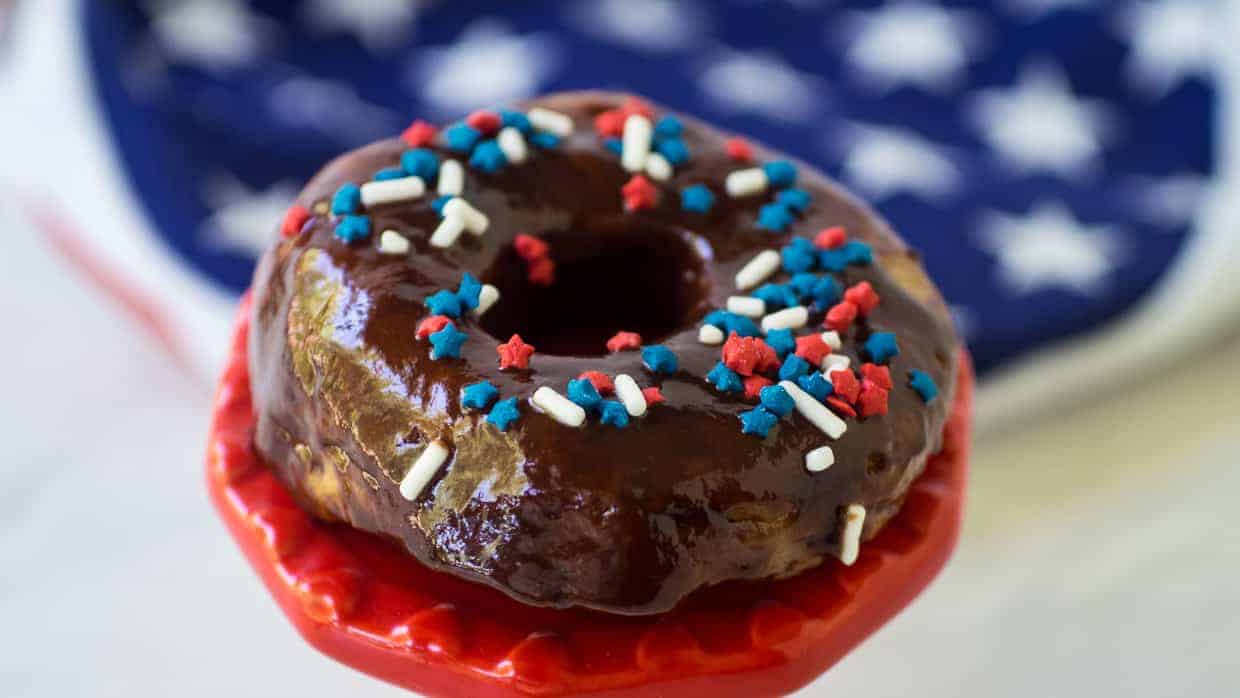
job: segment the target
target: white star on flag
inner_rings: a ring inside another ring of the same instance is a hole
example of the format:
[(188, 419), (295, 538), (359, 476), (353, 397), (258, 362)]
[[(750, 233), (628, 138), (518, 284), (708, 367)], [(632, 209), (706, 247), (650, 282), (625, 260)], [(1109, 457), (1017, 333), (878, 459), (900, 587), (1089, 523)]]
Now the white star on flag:
[(1167, 0), (1155, 3), (1145, 2), (1133, 8), (1119, 19), (1119, 28), (1131, 44), (1131, 52), (1125, 68), (1129, 79), (1154, 99), (1162, 98), (1184, 79), (1193, 75), (1205, 75), (1209, 73), (1214, 53), (1215, 27), (1225, 21), (1218, 8), (1209, 3), (1180, 0)]
[(724, 113), (754, 113), (774, 121), (804, 121), (814, 117), (821, 105), (821, 95), (826, 89), (819, 78), (801, 73), (778, 57), (768, 53), (727, 51), (718, 55), (701, 74), (698, 81), (699, 88)]
[(969, 105), (969, 116), (987, 144), (1020, 173), (1047, 172), (1066, 177), (1085, 176), (1097, 167), (1104, 143), (1110, 134), (1112, 123), (1102, 101), (1082, 99), (1075, 96), (1060, 72), (1045, 65), (1026, 68), (1015, 86), (1007, 88), (992, 88), (979, 91)]
[(1147, 177), (1135, 177), (1125, 184), (1137, 205), (1137, 209), (1146, 221), (1165, 228), (1175, 228), (1192, 222), (1198, 215), (1209, 188), (1209, 180), (1199, 173), (1181, 172), (1163, 178)]
[(1047, 288), (1059, 287), (1087, 295), (1097, 290), (1119, 262), (1122, 250), (1122, 239), (1112, 227), (1104, 225), (1085, 225), (1076, 220), (1067, 208), (1057, 203), (1043, 202), (1034, 206), (1028, 214), (1022, 215), (993, 211), (984, 214), (979, 235), (980, 247), (997, 257), (999, 279), (1014, 293), (1025, 294)]
[(350, 145), (377, 139), (395, 132), (402, 124), (401, 115), (362, 99), (355, 90), (346, 84), (307, 76), (296, 76), (280, 82), (269, 91), (268, 102), (273, 116), (281, 122), (293, 126), (316, 128), (326, 136)]
[(429, 48), (414, 55), (410, 63), (410, 83), (413, 90), (429, 102), (432, 107), (446, 114), (456, 114), (485, 106), (493, 106), (530, 96), (535, 93), (558, 67), (559, 63), (557, 48), (549, 36), (542, 34), (515, 35), (507, 25), (489, 20), (479, 20), (466, 27), (456, 41), (449, 45)]
[(327, 33), (341, 31), (353, 34), (371, 53), (379, 53), (400, 47), (409, 37), (424, 1), (419, 0), (308, 0), (303, 8), (303, 14), (308, 24), (318, 32)]
[(842, 165), (843, 175), (851, 184), (873, 199), (879, 200), (900, 192), (910, 192), (927, 199), (938, 199), (951, 194), (960, 189), (961, 175), (955, 164), (934, 144), (911, 130), (870, 126), (855, 126), (845, 130), (846, 152)]
[(249, 63), (262, 54), (264, 44), (274, 33), (275, 22), (254, 15), (241, 0), (161, 0), (150, 3), (151, 20), (150, 29), (154, 38), (161, 48), (175, 59), (197, 64), (209, 70), (220, 71)]
[(276, 238), (276, 230), (287, 209), (295, 199), (298, 191), (297, 184), (287, 180), (277, 182), (261, 192), (254, 191), (230, 174), (219, 174), (207, 180), (203, 196), (214, 211), (203, 223), (199, 233), (205, 244), (212, 248), (238, 252), (256, 259), (263, 254)]
[(585, 32), (594, 36), (643, 49), (661, 51), (689, 49), (699, 36), (706, 20), (695, 3), (672, 0), (589, 0), (575, 4), (570, 10), (569, 18)]
[(979, 21), (970, 13), (957, 10), (951, 11), (919, 1), (903, 0), (870, 12), (851, 12), (844, 31), (851, 36), (845, 57), (860, 84), (884, 92), (905, 84), (914, 85), (932, 92), (944, 92), (958, 85), (972, 53), (981, 43), (982, 33)]

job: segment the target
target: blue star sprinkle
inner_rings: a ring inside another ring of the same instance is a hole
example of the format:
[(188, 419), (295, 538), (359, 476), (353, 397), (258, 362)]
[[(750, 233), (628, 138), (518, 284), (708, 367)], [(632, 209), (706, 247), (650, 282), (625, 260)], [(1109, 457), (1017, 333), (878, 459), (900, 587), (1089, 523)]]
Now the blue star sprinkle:
[(426, 298), (424, 303), (431, 312), (432, 315), (441, 315), (453, 318), (458, 318), (462, 311), (460, 298), (455, 293), (445, 290), (441, 290)]
[(916, 391), (923, 401), (928, 404), (934, 401), (937, 397), (939, 393), (938, 386), (930, 375), (923, 371), (916, 369), (909, 371), (909, 384), (912, 389)]
[(778, 193), (775, 199), (775, 201), (793, 211), (800, 213), (804, 212), (809, 206), (811, 202), (811, 197), (806, 191), (796, 188), (789, 188)]
[(817, 250), (809, 240), (797, 237), (792, 239), (789, 244), (781, 249), (781, 258), (784, 270), (790, 273), (806, 272), (814, 270), (818, 260)]
[(697, 184), (686, 188), (681, 193), (681, 203), (684, 210), (696, 213), (707, 213), (712, 209), (715, 203), (715, 196), (705, 185)]
[(672, 166), (678, 166), (688, 162), (691, 156), (689, 149), (682, 140), (673, 138), (658, 141), (655, 145), (654, 149), (666, 159)]
[(754, 337), (762, 334), (755, 322), (748, 317), (722, 310), (715, 310), (706, 316), (703, 323), (717, 327), (724, 332), (725, 336), (735, 332), (742, 337)]
[(782, 417), (786, 415), (795, 408), (795, 403), (793, 399), (783, 387), (776, 385), (772, 385), (762, 388), (759, 395), (761, 406), (778, 417)]
[(764, 301), (768, 312), (786, 307), (798, 305), (800, 300), (796, 292), (789, 285), (773, 284), (766, 284), (753, 291), (751, 295)]
[(622, 154), (623, 148), (621, 139), (612, 137), (614, 138), (607, 138), (603, 140), (603, 144), (604, 148), (618, 156)]
[(630, 416), (627, 410), (623, 404), (615, 400), (603, 400), (600, 404), (599, 408), (600, 412), (600, 422), (606, 425), (610, 425), (620, 428), (627, 427), (630, 421)]
[(900, 354), (895, 334), (888, 332), (878, 332), (871, 335), (866, 341), (864, 347), (867, 354), (875, 364), (885, 364)]
[(339, 215), (352, 214), (357, 212), (361, 204), (361, 198), (360, 189), (356, 184), (350, 183), (346, 183), (339, 187), (332, 198), (331, 205), (331, 212), (335, 215)]
[(780, 189), (792, 186), (796, 182), (797, 174), (796, 167), (789, 162), (784, 160), (777, 160), (763, 164), (762, 168), (765, 173), (772, 188)]
[(781, 366), (779, 372), (779, 376), (780, 380), (795, 380), (801, 376), (808, 374), (811, 368), (809, 363), (801, 357), (794, 354), (786, 357)]
[(507, 431), (511, 424), (520, 417), (517, 398), (513, 397), (497, 402), (489, 413), (486, 418), (489, 423), (495, 426), (501, 431)]
[(833, 384), (817, 372), (813, 372), (796, 379), (797, 384), (807, 393), (820, 401), (824, 401), (833, 391)]
[(715, 386), (718, 391), (723, 392), (742, 392), (744, 389), (743, 382), (739, 375), (730, 369), (724, 363), (720, 362), (707, 374), (706, 380)]
[(823, 276), (816, 279), (815, 283), (809, 294), (812, 298), (815, 304), (822, 308), (830, 308), (836, 304), (842, 299), (843, 291), (841, 284), (834, 278), (830, 276)]
[(490, 139), (477, 144), (470, 158), (469, 163), (472, 168), (488, 173), (495, 173), (507, 166), (508, 162), (507, 158), (494, 139)]
[(751, 410), (743, 412), (739, 415), (742, 425), (742, 433), (767, 438), (769, 431), (778, 423), (778, 417), (762, 407), (758, 407)]
[(862, 266), (871, 264), (873, 260), (872, 248), (867, 244), (863, 242), (855, 240), (849, 240), (841, 249), (849, 265), (855, 265)]
[(338, 222), (335, 229), (335, 236), (346, 243), (351, 243), (365, 239), (370, 235), (370, 221), (368, 216), (360, 215), (345, 215)]
[(676, 372), (679, 366), (678, 359), (671, 350), (661, 345), (644, 346), (641, 351), (643, 363), (653, 373), (671, 374)]
[(533, 129), (528, 117), (522, 112), (510, 110), (500, 110), (501, 123), (503, 127), (510, 127), (515, 128), (524, 135), (528, 135)]
[(467, 124), (460, 122), (446, 128), (443, 133), (448, 149), (459, 152), (470, 152), (481, 137), (481, 133)]
[(795, 351), (796, 347), (795, 337), (792, 329), (777, 329), (769, 331), (765, 338), (766, 343), (772, 348), (781, 359)]
[(654, 136), (659, 139), (672, 138), (677, 138), (681, 135), (683, 128), (682, 122), (675, 116), (668, 115), (661, 118), (654, 124)]
[(462, 391), (461, 404), (467, 408), (480, 410), (485, 408), (498, 396), (499, 392), (497, 388), (491, 383), (487, 381), (482, 381), (464, 387)]
[(812, 273), (806, 272), (801, 272), (793, 275), (788, 284), (797, 295), (798, 299), (803, 299), (811, 296), (814, 286), (818, 282), (820, 277)]
[(467, 338), (466, 334), (456, 329), (454, 325), (448, 324), (441, 330), (430, 335), (429, 340), (433, 347), (430, 355), (432, 360), (439, 360), (445, 358), (459, 358), (461, 347)]
[(457, 296), (463, 309), (466, 310), (473, 310), (478, 307), (482, 286), (481, 282), (468, 272), (464, 272), (463, 276), (457, 292)]
[(602, 400), (600, 395), (594, 385), (588, 379), (574, 379), (569, 381), (567, 391), (568, 398), (588, 412), (594, 410)]
[(376, 181), (384, 181), (403, 178), (407, 176), (405, 172), (402, 168), (384, 168), (375, 174), (374, 179)]
[(401, 156), (401, 167), (408, 175), (419, 177), (428, 183), (432, 182), (437, 175), (440, 163), (434, 152), (424, 148), (406, 150)]
[(760, 210), (757, 222), (758, 227), (773, 232), (780, 233), (785, 232), (795, 219), (792, 212), (785, 206), (779, 203), (771, 203), (763, 206)]
[(529, 136), (529, 142), (535, 146), (542, 149), (554, 149), (560, 144), (560, 137), (550, 132), (537, 132)]
[(825, 271), (838, 273), (846, 270), (849, 265), (849, 256), (844, 248), (818, 250), (818, 263)]

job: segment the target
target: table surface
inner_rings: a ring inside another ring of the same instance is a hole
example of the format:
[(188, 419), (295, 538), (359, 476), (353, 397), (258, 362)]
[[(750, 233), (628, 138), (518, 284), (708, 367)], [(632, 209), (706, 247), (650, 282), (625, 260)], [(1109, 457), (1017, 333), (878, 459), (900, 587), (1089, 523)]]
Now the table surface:
[[(210, 386), (178, 369), (119, 307), (72, 273), (36, 235), (26, 233), (0, 207), (0, 229), (8, 230), (0, 267), (0, 310), (9, 322), (0, 346), (0, 366), (7, 367), (0, 404), (0, 619), (0, 692), (14, 698), (76, 695), (142, 697), (405, 696), (322, 658), (295, 636), (214, 517), (205, 498), (201, 463)], [(961, 550), (945, 574), (917, 603), (802, 695), (931, 696), (1240, 696), (1235, 648), (1240, 637), (1240, 530), (1230, 521), (1240, 477), (1240, 341), (1231, 340), (1090, 401), (1004, 433), (984, 435), (977, 444), (970, 505)]]

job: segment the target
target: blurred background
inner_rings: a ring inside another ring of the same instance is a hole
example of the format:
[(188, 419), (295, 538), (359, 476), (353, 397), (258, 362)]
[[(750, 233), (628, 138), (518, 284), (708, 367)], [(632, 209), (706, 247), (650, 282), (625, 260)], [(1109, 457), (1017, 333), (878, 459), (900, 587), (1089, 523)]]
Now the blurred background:
[(397, 696), (401, 693), (322, 658), (296, 637), (209, 509), (202, 483), (202, 454), (214, 375), (222, 358), (233, 305), (300, 182), (339, 151), (398, 132), (414, 117), (442, 120), (548, 90), (599, 87), (631, 90), (761, 140), (817, 165), (871, 201), (924, 256), (978, 362), (982, 380), (970, 507), (959, 555), (927, 594), (803, 695), (1240, 696), (1235, 650), (1240, 639), (1240, 534), (1233, 522), (1240, 482), (1240, 190), (1239, 3), (1197, 1), (1007, 0), (972, 2), (801, 0), (572, 0), (564, 2), (456, 2), (424, 0), (152, 0), (144, 2), (0, 1), (0, 307), (3, 311), (0, 495), (0, 692), (4, 696)]

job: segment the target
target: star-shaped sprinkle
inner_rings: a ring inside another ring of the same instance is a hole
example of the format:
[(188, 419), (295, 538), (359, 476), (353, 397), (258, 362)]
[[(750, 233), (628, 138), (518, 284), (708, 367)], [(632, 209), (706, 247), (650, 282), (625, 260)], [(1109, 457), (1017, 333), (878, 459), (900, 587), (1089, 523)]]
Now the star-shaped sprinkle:
[(507, 158), (495, 139), (489, 139), (481, 142), (474, 149), (469, 160), (469, 164), (473, 168), (486, 173), (494, 173), (500, 171), (509, 164)]
[(528, 368), (530, 358), (535, 352), (535, 347), (524, 342), (518, 334), (514, 334), (507, 343), (502, 344), (497, 347), (497, 351), (500, 361), (500, 371), (514, 368), (523, 370)]
[(468, 115), (465, 120), (467, 124), (484, 135), (490, 136), (496, 133), (500, 128), (502, 124), (502, 118), (498, 113), (490, 110), (476, 110)]
[(888, 414), (888, 403), (889, 391), (874, 383), (863, 379), (861, 391), (858, 398), (857, 405), (858, 414), (862, 417), (882, 416)]
[(742, 425), (742, 433), (767, 438), (769, 431), (778, 423), (778, 417), (762, 407), (758, 407), (740, 414), (740, 418)]
[(854, 402), (858, 399), (861, 387), (859, 382), (851, 370), (837, 370), (830, 373), (830, 381), (833, 387), (833, 394), (842, 400), (850, 404)]
[(612, 353), (623, 351), (637, 350), (640, 348), (642, 340), (640, 334), (634, 332), (620, 331), (607, 341), (606, 346), (608, 351)]
[(458, 288), (457, 295), (461, 305), (466, 310), (473, 310), (478, 307), (482, 288), (482, 283), (470, 273), (467, 272), (463, 274), (462, 280)]
[(858, 309), (856, 305), (848, 301), (844, 301), (831, 307), (828, 311), (823, 324), (826, 327), (837, 332), (843, 332), (849, 328), (855, 321), (858, 315)]
[(600, 423), (621, 428), (628, 427), (630, 420), (630, 416), (627, 409), (621, 402), (614, 400), (603, 400), (599, 405)]
[(672, 374), (678, 371), (679, 365), (678, 358), (671, 350), (661, 345), (653, 345), (642, 348), (642, 357), (644, 365), (652, 372), (658, 374)]
[(823, 361), (832, 351), (831, 347), (824, 341), (820, 333), (814, 333), (796, 338), (796, 347), (795, 354), (815, 366), (821, 366)]
[(815, 304), (820, 308), (829, 308), (840, 301), (843, 296), (843, 290), (839, 282), (833, 276), (822, 276), (816, 280), (809, 294)]
[(407, 175), (418, 177), (428, 183), (433, 181), (437, 175), (440, 165), (439, 157), (432, 151), (424, 148), (415, 148), (402, 153), (400, 160), (402, 168)]
[(286, 239), (296, 236), (302, 229), (311, 216), (309, 210), (300, 205), (293, 205), (288, 209), (282, 222), (280, 232), (282, 237)]
[(738, 137), (730, 137), (725, 142), (725, 152), (730, 159), (738, 162), (747, 163), (753, 161), (753, 153), (751, 145), (745, 139)]
[(786, 206), (780, 203), (771, 203), (762, 206), (759, 212), (757, 223), (759, 228), (777, 233), (785, 232), (795, 219), (792, 211)]
[(418, 339), (425, 339), (430, 335), (441, 330), (446, 326), (451, 323), (451, 319), (444, 315), (432, 315), (421, 320), (415, 331), (415, 337)]
[(625, 210), (630, 212), (649, 209), (653, 208), (657, 202), (658, 192), (652, 183), (642, 175), (634, 175), (621, 189)]
[(668, 163), (674, 166), (678, 166), (682, 165), (690, 160), (691, 154), (686, 144), (678, 138), (665, 138), (657, 141), (654, 147), (655, 151), (664, 156)]
[(713, 207), (715, 203), (715, 197), (708, 187), (702, 184), (698, 184), (687, 187), (681, 191), (681, 199), (682, 209), (690, 212), (703, 214), (709, 212)]
[(767, 283), (753, 291), (751, 295), (762, 300), (765, 304), (768, 312), (786, 307), (790, 307), (799, 304), (800, 299), (792, 288), (787, 285)]
[(464, 123), (457, 123), (448, 127), (443, 134), (447, 147), (451, 150), (458, 152), (470, 152), (481, 138), (481, 133)]
[(432, 343), (431, 360), (439, 360), (445, 358), (459, 358), (461, 347), (468, 337), (465, 333), (458, 331), (453, 324), (448, 324), (443, 329), (430, 335), (428, 340)]
[(718, 328), (728, 335), (735, 333), (743, 337), (754, 337), (762, 334), (757, 325), (749, 318), (722, 310), (716, 310), (707, 315), (703, 322)]
[(567, 396), (570, 400), (589, 412), (599, 405), (602, 400), (600, 393), (589, 380), (583, 379), (573, 379), (568, 382)]
[(666, 400), (659, 387), (652, 386), (642, 389), (643, 398), (644, 398), (648, 406), (653, 406), (665, 402)]
[(856, 240), (850, 240), (844, 244), (841, 250), (844, 254), (845, 260), (848, 265), (863, 266), (871, 264), (873, 260), (873, 255), (872, 248), (866, 243)]
[(909, 372), (909, 384), (918, 394), (925, 403), (930, 403), (934, 401), (938, 395), (939, 390), (937, 385), (931, 376), (927, 373), (918, 369), (914, 369)]
[(615, 385), (613, 380), (608, 375), (598, 371), (585, 371), (577, 377), (589, 381), (599, 393), (601, 395), (609, 395), (615, 393)]
[(346, 215), (341, 217), (335, 229), (335, 236), (346, 243), (351, 243), (366, 239), (370, 234), (370, 220), (368, 216), (360, 215)]
[(865, 342), (865, 352), (875, 363), (884, 364), (900, 354), (895, 334), (888, 332), (878, 332), (871, 335)]
[(707, 374), (706, 381), (714, 385), (719, 392), (741, 392), (744, 387), (741, 378), (738, 374), (727, 367), (723, 362), (720, 362)]
[(433, 315), (443, 315), (452, 318), (458, 318), (462, 311), (460, 299), (457, 294), (446, 290), (441, 290), (426, 298), (424, 303)]
[(805, 211), (809, 206), (811, 202), (811, 197), (809, 193), (804, 190), (796, 188), (789, 188), (778, 193), (775, 199), (776, 203), (780, 204), (793, 211), (800, 213)]
[(842, 416), (850, 418), (854, 418), (858, 415), (853, 405), (841, 398), (834, 396), (826, 398), (826, 404), (833, 410)]
[(868, 281), (863, 281), (850, 287), (844, 294), (844, 299), (852, 303), (857, 306), (859, 315), (864, 317), (874, 310), (879, 304), (881, 299)]
[(863, 379), (871, 382), (886, 390), (891, 390), (893, 386), (890, 370), (887, 366), (879, 365), (871, 363), (865, 363), (859, 369)]
[(480, 410), (485, 408), (498, 396), (499, 392), (495, 386), (488, 381), (482, 381), (464, 387), (462, 391), (461, 404), (467, 408)]
[(767, 333), (766, 338), (766, 342), (776, 353), (781, 360), (796, 349), (796, 340), (792, 329), (776, 329)]
[(507, 431), (511, 424), (520, 417), (520, 413), (517, 398), (513, 397), (497, 402), (488, 414), (486, 419), (491, 424), (495, 426), (501, 431)]
[(407, 145), (412, 148), (420, 148), (430, 145), (433, 141), (437, 133), (436, 127), (428, 122), (420, 120), (415, 120), (412, 124), (403, 131), (401, 135), (401, 140)]
[(808, 374), (811, 369), (809, 363), (799, 356), (793, 355), (789, 355), (784, 361), (779, 370), (779, 378), (782, 380), (795, 380), (801, 376)]
[(799, 387), (819, 401), (823, 401), (832, 393), (833, 389), (832, 383), (824, 378), (821, 373), (815, 371), (807, 375), (797, 378), (797, 383)]
[(776, 385), (771, 385), (761, 389), (759, 394), (762, 407), (778, 417), (783, 417), (792, 411), (795, 407), (795, 402), (793, 399), (783, 387)]
[(797, 171), (795, 167), (791, 162), (784, 160), (773, 160), (762, 165), (762, 169), (766, 174), (771, 187), (776, 189), (780, 189), (793, 186), (797, 178)]
[(680, 136), (683, 130), (683, 125), (681, 121), (673, 115), (667, 115), (660, 118), (654, 125), (654, 134), (656, 138), (676, 138)]
[(820, 231), (815, 237), (814, 242), (814, 246), (820, 249), (834, 249), (842, 247), (847, 242), (847, 235), (846, 230), (842, 227), (832, 227)]
[(754, 375), (743, 378), (744, 392), (745, 400), (759, 400), (761, 392), (764, 388), (773, 385), (773, 381), (761, 375)]
[(793, 238), (788, 245), (782, 248), (780, 253), (784, 270), (790, 273), (807, 272), (814, 269), (818, 261), (817, 251), (809, 241), (803, 238)]

